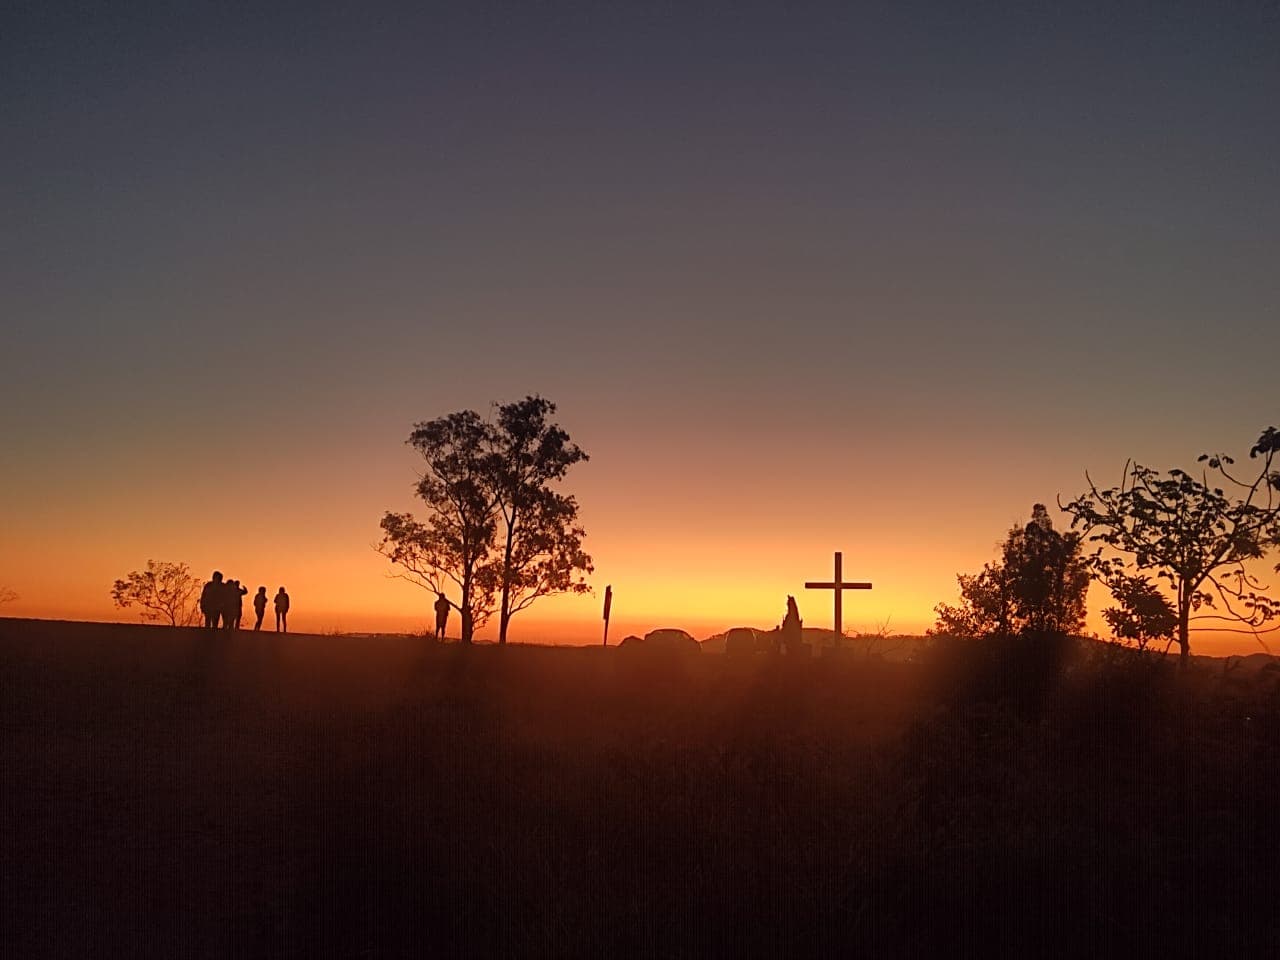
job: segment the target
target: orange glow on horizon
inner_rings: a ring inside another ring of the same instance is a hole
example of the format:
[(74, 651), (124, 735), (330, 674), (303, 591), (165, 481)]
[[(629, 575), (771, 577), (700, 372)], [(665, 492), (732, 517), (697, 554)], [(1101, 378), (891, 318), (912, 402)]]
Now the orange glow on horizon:
[[(1104, 443), (1095, 438), (1064, 441), (1009, 472), (1001, 451), (1016, 448), (1017, 436), (992, 432), (981, 446), (942, 434), (922, 449), (914, 434), (880, 426), (845, 444), (822, 471), (792, 464), (823, 462), (823, 445), (766, 420), (754, 421), (754, 434), (720, 433), (714, 445), (669, 444), (660, 421), (614, 422), (622, 413), (596, 412), (587, 403), (563, 404), (558, 417), (593, 458), (575, 469), (564, 486), (580, 499), (596, 596), (545, 598), (512, 621), (512, 641), (595, 643), (601, 638), (601, 597), (606, 583), (615, 589), (611, 640), (659, 627), (680, 627), (700, 638), (736, 625), (772, 627), (782, 620), (787, 594), (795, 595), (806, 625), (831, 625), (831, 592), (804, 590), (804, 581), (830, 579), (833, 550), (843, 550), (846, 579), (873, 581), (875, 589), (845, 594), (845, 631), (919, 634), (932, 624), (934, 605), (957, 600), (956, 573), (980, 570), (1011, 526), (1027, 519), (1032, 505), (1079, 489), (1086, 464), (1118, 469), (1129, 454), (1158, 465), (1190, 462), (1185, 450), (1211, 449), (1212, 438), (1170, 441), (1158, 450), (1133, 450), (1127, 432)], [(278, 449), (255, 454), (252, 462), (202, 464), (185, 451), (160, 465), (149, 442), (133, 447), (134, 458), (116, 447), (87, 486), (69, 454), (0, 477), (0, 489), (10, 507), (0, 564), (0, 585), (16, 590), (20, 600), (0, 606), (0, 616), (137, 621), (133, 611), (115, 609), (107, 595), (113, 580), (153, 559), (186, 562), (201, 580), (216, 568), (250, 586), (287, 587), (294, 602), (289, 624), (299, 632), (417, 632), (427, 627), (430, 599), (425, 591), (389, 576), (389, 563), (374, 551), (382, 511), (418, 508), (410, 489), (419, 460), (402, 442), (417, 402), (397, 416), (380, 410), (341, 458), (330, 460), (313, 432), (301, 431)], [(1192, 640), (1197, 653), (1254, 652), (1263, 649), (1251, 635), (1200, 635)], [(1099, 612), (1107, 600), (1093, 589), (1089, 628), (1105, 636)], [(651, 451), (664, 451), (671, 468), (645, 462)], [(478, 632), (482, 639), (497, 635), (493, 621)], [(761, 456), (759, 450), (786, 451), (787, 457)], [(947, 475), (946, 497), (941, 496), (939, 470)]]
[[(739, 625), (770, 629), (782, 620), (787, 594), (795, 596), (807, 626), (830, 627), (832, 615), (832, 592), (803, 589), (804, 579), (830, 577), (831, 554), (796, 548), (772, 551), (768, 568), (757, 560), (745, 566), (741, 549), (703, 550), (681, 568), (659, 562), (668, 546), (633, 551), (628, 562), (596, 565), (595, 596), (546, 598), (512, 620), (512, 642), (588, 645), (602, 642), (601, 600), (605, 583), (613, 585), (614, 599), (609, 642), (660, 627), (679, 627), (701, 639)], [(352, 558), (318, 553), (293, 564), (284, 582), (294, 599), (291, 628), (301, 633), (416, 633), (429, 631), (430, 597), (426, 591), (388, 575), (389, 565), (371, 552), (353, 565)], [(875, 589), (844, 594), (845, 633), (922, 634), (932, 623), (935, 603), (957, 601), (957, 590), (947, 557), (882, 557), (878, 570), (846, 556), (846, 579), (867, 577)], [(15, 585), (20, 599), (0, 607), (3, 616), (138, 622), (135, 611), (117, 609), (106, 596), (112, 577), (144, 565), (145, 559), (109, 571), (85, 552), (63, 566), (0, 567), (0, 583)], [(1193, 636), (1193, 652), (1213, 655), (1260, 652), (1265, 648), (1250, 635), (1202, 632)], [(1088, 630), (1105, 637), (1108, 631), (1099, 612), (1109, 601), (1101, 587), (1091, 586)], [(260, 579), (272, 594), (279, 582), (245, 575), (259, 566), (246, 557), (221, 567), (255, 589)], [(927, 592), (908, 588), (911, 578), (932, 570), (937, 584)], [(329, 588), (335, 571), (354, 567), (359, 570), (336, 579), (347, 586), (338, 596)], [(496, 616), (476, 633), (479, 640), (496, 639)], [(989, 555), (963, 569), (976, 570)], [(456, 612), (450, 622), (450, 636), (457, 628)], [(210, 571), (194, 567), (199, 577)]]

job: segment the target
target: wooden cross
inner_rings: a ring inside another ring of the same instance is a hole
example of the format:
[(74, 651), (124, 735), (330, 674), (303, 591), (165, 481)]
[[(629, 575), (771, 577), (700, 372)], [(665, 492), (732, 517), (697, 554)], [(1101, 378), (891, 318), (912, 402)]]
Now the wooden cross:
[(838, 649), (842, 636), (842, 594), (844, 590), (871, 590), (873, 585), (869, 582), (846, 582), (842, 580), (842, 553), (837, 550), (834, 554), (834, 576), (832, 582), (805, 582), (805, 589), (829, 589), (834, 591), (834, 627), (835, 631), (834, 644)]

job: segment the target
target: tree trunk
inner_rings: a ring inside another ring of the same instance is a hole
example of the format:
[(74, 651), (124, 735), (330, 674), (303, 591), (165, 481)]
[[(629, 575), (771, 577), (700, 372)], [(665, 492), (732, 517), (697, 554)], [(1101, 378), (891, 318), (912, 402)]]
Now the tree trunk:
[(1189, 634), (1190, 600), (1190, 591), (1186, 591), (1186, 597), (1180, 597), (1178, 627), (1178, 641), (1180, 650), (1179, 668), (1184, 670), (1189, 664), (1190, 649)]
[(471, 574), (468, 570), (464, 572), (461, 594), (460, 614), (461, 620), (460, 639), (463, 644), (472, 644), (473, 626), (471, 612)]
[(513, 534), (515, 523), (515, 516), (513, 511), (512, 519), (507, 526), (507, 531), (502, 572), (502, 582), (500, 612), (500, 622), (499, 645), (507, 644), (507, 631), (510, 618), (509, 604), (511, 577), (511, 561), (513, 549)]
[(509, 608), (509, 584), (504, 577), (501, 600), (499, 631), (499, 644), (506, 644), (508, 627), (511, 616)]

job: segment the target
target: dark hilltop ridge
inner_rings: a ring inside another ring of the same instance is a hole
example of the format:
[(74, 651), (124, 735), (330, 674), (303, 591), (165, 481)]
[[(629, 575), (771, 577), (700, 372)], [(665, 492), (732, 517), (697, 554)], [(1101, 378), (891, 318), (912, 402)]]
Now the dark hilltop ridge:
[[(919, 635), (893, 634), (844, 634), (842, 648), (852, 653), (885, 659), (902, 660), (910, 659), (927, 641), (926, 637)], [(725, 653), (729, 634), (736, 631), (749, 630), (757, 636), (757, 653), (766, 652), (774, 631), (757, 627), (737, 627), (711, 635), (700, 641), (703, 651), (709, 653)], [(824, 649), (832, 647), (835, 635), (834, 630), (815, 627), (802, 627), (802, 644), (811, 647), (815, 644)]]
[(626, 657), (619, 649), (434, 645), (419, 637), (206, 633), (198, 629), (0, 619), (0, 754), (4, 759), (0, 939), (6, 956), (236, 956), (585, 955), (706, 956), (852, 954), (872, 956), (1277, 955), (1280, 918), (1273, 909), (1280, 840), (1272, 826), (1280, 800), (1280, 670), (1267, 658), (1196, 662), (1180, 673), (1172, 662), (1082, 641), (936, 643), (911, 662), (869, 658)]

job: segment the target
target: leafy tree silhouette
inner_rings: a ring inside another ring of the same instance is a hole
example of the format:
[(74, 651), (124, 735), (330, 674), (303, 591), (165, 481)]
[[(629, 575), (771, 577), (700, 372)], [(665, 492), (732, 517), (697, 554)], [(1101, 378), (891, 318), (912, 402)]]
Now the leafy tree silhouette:
[(556, 406), (539, 395), (497, 406), (494, 421), (485, 421), (474, 411), (463, 411), (416, 425), (409, 441), (426, 459), (427, 471), (415, 488), (429, 510), (423, 522), (409, 514), (386, 512), (381, 522), (383, 539), (375, 548), (403, 570), (397, 576), (440, 594), (449, 583), (460, 590), (461, 602), (448, 601), (462, 614), (461, 640), (466, 644), (499, 607), (499, 643), (505, 643), (511, 618), (544, 595), (590, 592), (584, 576), (594, 569), (581, 544), (586, 533), (578, 523), (577, 500), (550, 489), (572, 465), (588, 457), (552, 419)]
[(406, 513), (387, 512), (380, 523), (384, 539), (374, 548), (405, 571), (396, 575), (435, 593), (447, 594), (446, 583), (453, 583), (460, 591), (460, 601), (449, 601), (461, 615), (460, 639), (471, 644), (475, 632), (493, 613), (498, 571), (488, 561), (496, 539), (495, 502), (490, 475), (490, 440), (492, 429), (475, 411), (466, 410), (415, 425), (408, 442), (424, 457), (427, 472), (416, 483), (416, 491), (429, 510), (423, 522)]
[(123, 578), (115, 581), (111, 590), (111, 596), (117, 606), (123, 609), (136, 605), (142, 608), (140, 615), (144, 621), (166, 622), (172, 626), (193, 626), (199, 621), (198, 598), (201, 585), (199, 579), (191, 574), (187, 564), (148, 560), (144, 571), (132, 571)]
[(540, 597), (560, 593), (586, 593), (591, 589), (582, 576), (593, 571), (591, 559), (581, 548), (585, 532), (577, 523), (578, 507), (575, 498), (552, 492), (548, 484), (562, 479), (573, 464), (590, 459), (559, 425), (550, 421), (556, 410), (555, 404), (535, 394), (519, 401), (498, 405), (491, 440), (489, 467), (503, 544), (500, 580), (499, 643), (506, 643), (510, 618)]
[(1178, 616), (1168, 598), (1150, 578), (1139, 575), (1129, 576), (1117, 570), (1104, 581), (1119, 605), (1103, 609), (1103, 615), (1117, 638), (1135, 643), (1139, 650), (1144, 650), (1152, 641), (1167, 640), (1171, 643), (1178, 624)]
[(939, 604), (934, 610), (939, 617), (930, 634), (966, 638), (1025, 635), (1067, 635), (1083, 628), (1089, 573), (1080, 555), (1081, 544), (1077, 535), (1055, 530), (1044, 504), (1035, 504), (1027, 526), (1015, 525), (1001, 546), (1001, 557), (974, 575), (958, 575), (961, 597), (960, 605)]
[[(1252, 633), (1261, 643), (1260, 634), (1280, 628), (1280, 600), (1267, 596), (1266, 589), (1245, 566), (1280, 543), (1280, 474), (1272, 468), (1280, 446), (1280, 432), (1269, 426), (1250, 450), (1250, 458), (1260, 461), (1256, 476), (1239, 478), (1229, 469), (1235, 460), (1223, 454), (1203, 454), (1197, 461), (1206, 465), (1199, 480), (1176, 467), (1165, 474), (1127, 460), (1120, 486), (1100, 490), (1086, 472), (1089, 490), (1061, 508), (1073, 516), (1072, 525), (1099, 545), (1089, 560), (1093, 575), (1102, 582), (1122, 586), (1117, 596), (1124, 611), (1127, 570), (1148, 571), (1168, 582), (1176, 597), (1172, 602), (1182, 665), (1189, 661), (1191, 629), (1193, 621), (1217, 621), (1216, 631)], [(1211, 486), (1210, 473), (1223, 482), (1223, 486)]]
[(591, 591), (583, 576), (593, 571), (592, 559), (582, 548), (585, 530), (576, 523), (578, 507), (575, 498), (544, 489), (532, 494), (525, 499), (520, 529), (513, 537), (503, 565), (503, 583), (508, 591), (504, 597), (506, 605), (499, 638), (501, 644), (506, 642), (506, 630), (511, 618), (541, 597), (566, 593), (583, 594)]
[(18, 598), (18, 594), (13, 590), (7, 587), (0, 586), (0, 604), (16, 601)]

